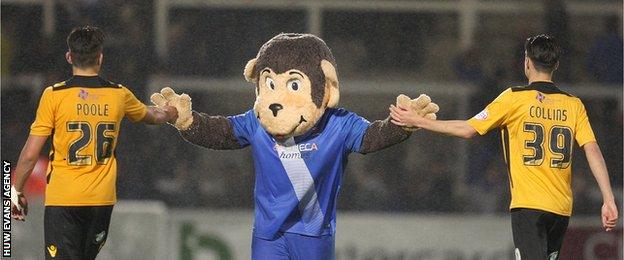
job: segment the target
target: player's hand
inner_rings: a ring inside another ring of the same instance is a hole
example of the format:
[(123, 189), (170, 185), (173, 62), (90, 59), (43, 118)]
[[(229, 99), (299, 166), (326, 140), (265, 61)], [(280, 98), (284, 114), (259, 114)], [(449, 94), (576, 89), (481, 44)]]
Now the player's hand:
[(174, 90), (168, 87), (164, 87), (160, 93), (154, 93), (150, 98), (153, 103), (158, 106), (162, 108), (167, 105), (175, 107), (177, 111), (177, 117), (173, 123), (176, 128), (180, 130), (187, 130), (193, 122), (192, 109), (192, 104), (190, 96), (186, 94), (176, 94)]
[(174, 124), (178, 117), (178, 112), (176, 108), (172, 106), (168, 105), (166, 105), (160, 108), (166, 113), (168, 119), (167, 122), (171, 124)]
[(392, 104), (389, 109), (390, 110), (391, 122), (399, 126), (410, 128), (418, 128), (418, 122), (424, 118), (414, 111), (403, 108), (400, 108)]
[(616, 225), (618, 217), (618, 212), (617, 207), (614, 201), (608, 201), (603, 204), (602, 209), (602, 224), (606, 231), (610, 231), (614, 229)]
[(26, 197), (22, 194), (24, 193), (18, 192), (16, 191), (15, 187), (11, 187), (11, 217), (16, 220), (25, 221), (25, 218), (28, 212), (28, 203)]
[[(418, 116), (434, 120), (438, 117), (434, 114), (439, 111), (439, 106), (431, 101), (430, 97), (422, 93), (417, 99), (411, 99), (407, 96), (402, 94), (397, 97), (396, 102), (396, 106), (390, 106), (397, 108), (394, 110), (401, 111), (409, 111), (411, 112), (404, 115), (408, 117), (411, 115), (418, 115)], [(397, 118), (392, 118), (393, 122), (398, 125), (403, 127), (404, 130), (409, 131), (414, 131), (418, 129), (416, 122), (412, 122), (406, 118), (402, 121)], [(399, 116), (395, 111), (395, 117)], [(392, 115), (392, 108), (391, 110), (391, 117)]]

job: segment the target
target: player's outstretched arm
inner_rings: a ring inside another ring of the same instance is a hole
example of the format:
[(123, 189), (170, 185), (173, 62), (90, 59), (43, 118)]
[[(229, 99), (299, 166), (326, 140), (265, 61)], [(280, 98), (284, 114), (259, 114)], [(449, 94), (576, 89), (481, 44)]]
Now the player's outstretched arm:
[(601, 214), (603, 225), (606, 231), (612, 230), (616, 225), (618, 217), (618, 212), (611, 186), (605, 161), (598, 145), (596, 142), (590, 142), (582, 146), (585, 151), (587, 160), (593, 175), (597, 182), (601, 191), (603, 198), (603, 204)]
[(147, 124), (163, 124), (168, 122), (173, 123), (177, 119), (178, 115), (176, 108), (172, 106), (164, 105), (166, 106), (160, 107), (152, 106), (147, 108), (147, 112), (145, 116), (142, 121)]
[(413, 111), (399, 108), (391, 104), (390, 113), (392, 119), (391, 122), (399, 126), (422, 128), (431, 131), (457, 137), (468, 139), (474, 137), (478, 132), (464, 120), (432, 120), (419, 115)]
[(199, 113), (192, 110), (192, 105), (191, 98), (186, 94), (177, 95), (173, 89), (167, 87), (162, 89), (160, 93), (156, 93), (151, 96), (151, 101), (159, 107), (163, 107), (167, 105), (175, 107), (178, 113), (176, 117), (172, 120), (172, 124), (178, 129), (182, 137), (187, 141), (191, 143), (211, 149), (222, 150), (237, 149), (244, 148), (238, 142), (230, 122), (225, 116), (211, 116), (203, 113)]
[(24, 185), (31, 174), (38, 160), (41, 151), (47, 139), (47, 136), (40, 136), (30, 135), (27, 140), (21, 152), (16, 166), (13, 173), (15, 177), (13, 186), (11, 190), (11, 217), (18, 220), (24, 221), (28, 211), (28, 206), (26, 198), (23, 193)]

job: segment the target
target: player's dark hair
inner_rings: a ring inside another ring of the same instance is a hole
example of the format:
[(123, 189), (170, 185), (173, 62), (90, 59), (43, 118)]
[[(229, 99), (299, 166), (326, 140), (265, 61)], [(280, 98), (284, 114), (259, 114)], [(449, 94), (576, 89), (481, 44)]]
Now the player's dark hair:
[(539, 34), (541, 35), (534, 36), (527, 39), (525, 43), (525, 49), (527, 57), (532, 61), (538, 71), (547, 72), (552, 72), (558, 67), (559, 60), (561, 53), (561, 49), (558, 43), (555, 38), (545, 34)]
[(96, 27), (86, 25), (74, 28), (67, 38), (67, 44), (71, 57), (73, 65), (82, 68), (97, 65), (99, 55), (102, 53), (105, 36), (102, 30)]

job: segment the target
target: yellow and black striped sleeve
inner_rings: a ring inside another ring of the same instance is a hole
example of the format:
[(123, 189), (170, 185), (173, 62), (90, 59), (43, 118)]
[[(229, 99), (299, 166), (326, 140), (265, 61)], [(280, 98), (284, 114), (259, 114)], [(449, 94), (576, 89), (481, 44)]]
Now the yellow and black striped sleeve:
[(576, 122), (576, 128), (575, 139), (579, 146), (583, 147), (582, 146), (588, 143), (596, 140), (590, 123), (587, 114), (586, 110), (583, 104), (579, 101), (580, 105), (579, 106), (578, 118)]
[(47, 136), (51, 135), (54, 128), (54, 122), (55, 116), (53, 94), (52, 87), (47, 87), (43, 92), (37, 110), (35, 120), (32, 124), (31, 127), (30, 135), (41, 136)]
[(145, 116), (147, 112), (147, 108), (145, 104), (138, 100), (134, 94), (128, 89), (126, 87), (122, 87), (125, 93), (125, 106), (124, 111), (127, 118), (133, 122), (137, 122), (142, 120)]
[(503, 92), (494, 100), (483, 110), (472, 118), (467, 121), (480, 135), (484, 135), (491, 130), (505, 124), (506, 121), (511, 108), (511, 97), (512, 93), (511, 89), (508, 89)]

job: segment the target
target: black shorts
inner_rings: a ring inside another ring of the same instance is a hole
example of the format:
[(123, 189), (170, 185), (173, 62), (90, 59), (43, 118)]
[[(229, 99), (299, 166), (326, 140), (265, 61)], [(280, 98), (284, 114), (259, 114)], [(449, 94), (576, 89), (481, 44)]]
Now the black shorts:
[(44, 221), (45, 251), (46, 259), (95, 259), (106, 240), (113, 206), (45, 206)]
[(515, 248), (516, 259), (529, 260), (533, 260), (558, 259), (559, 253), (569, 221), (569, 217), (539, 210), (520, 208), (511, 209), (511, 216), (513, 237)]

